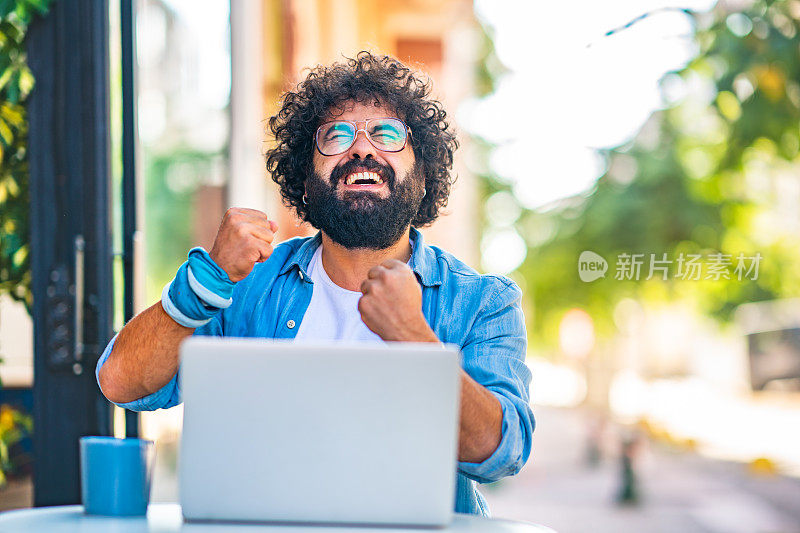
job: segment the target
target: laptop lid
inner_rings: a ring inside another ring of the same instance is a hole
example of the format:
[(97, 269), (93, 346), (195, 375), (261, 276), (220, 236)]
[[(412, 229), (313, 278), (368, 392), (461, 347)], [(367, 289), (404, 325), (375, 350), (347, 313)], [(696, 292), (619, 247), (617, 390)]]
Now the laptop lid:
[(305, 344), (263, 339), (191, 337), (181, 345), (181, 388), (185, 406), (179, 468), (181, 505), (186, 519), (427, 525), (442, 525), (451, 521), (454, 501), (458, 424), (460, 354), (456, 348), (430, 344)]

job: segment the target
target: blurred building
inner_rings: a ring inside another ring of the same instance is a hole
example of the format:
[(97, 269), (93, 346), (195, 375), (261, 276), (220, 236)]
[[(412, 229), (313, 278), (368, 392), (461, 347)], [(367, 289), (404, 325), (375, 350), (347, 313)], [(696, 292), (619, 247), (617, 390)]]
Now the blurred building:
[[(231, 172), (227, 203), (263, 209), (274, 216), (280, 224), (279, 240), (312, 233), (312, 228), (299, 224), (295, 216), (281, 205), (277, 188), (265, 173), (263, 153), (268, 149), (267, 119), (277, 111), (281, 93), (302, 79), (306, 68), (341, 60), (365, 49), (389, 54), (429, 74), (432, 78), (436, 97), (442, 101), (452, 119), (460, 103), (474, 94), (474, 78), (479, 30), (471, 0), (400, 1), (396, 0), (253, 0), (231, 0), (232, 79), (231, 100)], [(458, 136), (462, 145), (456, 158), (455, 172), (459, 176), (446, 212), (434, 225), (424, 231), (427, 240), (442, 246), (475, 267), (478, 263), (477, 189), (475, 179), (464, 166), (465, 153), (470, 149), (466, 137)]]

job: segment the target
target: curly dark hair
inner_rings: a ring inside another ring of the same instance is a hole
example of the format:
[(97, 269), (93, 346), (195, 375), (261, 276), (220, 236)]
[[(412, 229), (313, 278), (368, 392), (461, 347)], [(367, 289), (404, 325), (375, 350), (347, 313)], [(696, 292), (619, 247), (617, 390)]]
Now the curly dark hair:
[(294, 209), (301, 220), (308, 221), (307, 206), (301, 201), (305, 191), (304, 181), (313, 172), (314, 137), (316, 130), (331, 110), (339, 108), (348, 101), (363, 102), (371, 100), (394, 110), (413, 132), (409, 140), (425, 178), (425, 195), (418, 211), (411, 224), (418, 227), (432, 223), (447, 202), (451, 186), (455, 178), (451, 176), (454, 152), (458, 146), (455, 133), (446, 120), (446, 114), (440, 102), (430, 97), (431, 82), (393, 57), (362, 51), (353, 58), (346, 58), (346, 63), (335, 63), (329, 66), (316, 66), (294, 90), (283, 93), (281, 110), (269, 120), (269, 126), (276, 139), (276, 145), (267, 152), (267, 168), (272, 174), (272, 178), (279, 186), (285, 204)]

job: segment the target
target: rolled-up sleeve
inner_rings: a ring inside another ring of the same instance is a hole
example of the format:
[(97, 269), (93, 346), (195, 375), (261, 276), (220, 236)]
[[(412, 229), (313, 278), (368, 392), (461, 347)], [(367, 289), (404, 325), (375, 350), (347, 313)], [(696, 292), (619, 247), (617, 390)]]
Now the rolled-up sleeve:
[(486, 388), (498, 398), (503, 412), (501, 442), (491, 456), (479, 463), (458, 462), (459, 471), (466, 476), (481, 483), (488, 483), (518, 473), (530, 455), (535, 420), (529, 405), (529, 389), (531, 374), (525, 363), (527, 345), (524, 318), (521, 306), (521, 291), (512, 281), (503, 279), (499, 290), (483, 292), (490, 295), (481, 302), (481, 309), (462, 348), (464, 370), (477, 382)]
[[(133, 411), (153, 411), (161, 408), (166, 409), (177, 405), (181, 402), (180, 383), (180, 367), (176, 373), (169, 382), (160, 389), (148, 395), (130, 402), (122, 403), (111, 402), (118, 406)], [(207, 324), (195, 330), (194, 335), (201, 335), (216, 336), (221, 335), (221, 331), (220, 320), (216, 317)], [(111, 340), (100, 357), (96, 366), (96, 379), (99, 387), (100, 386), (99, 375), (100, 367), (106, 362), (112, 351), (117, 335), (115, 335)]]

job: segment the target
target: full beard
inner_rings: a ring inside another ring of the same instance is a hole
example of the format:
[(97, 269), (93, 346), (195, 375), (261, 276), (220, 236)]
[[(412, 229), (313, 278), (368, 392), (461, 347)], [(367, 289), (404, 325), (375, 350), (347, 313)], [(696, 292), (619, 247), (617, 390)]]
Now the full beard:
[(348, 249), (386, 249), (399, 241), (418, 212), (425, 191), (418, 163), (402, 180), (396, 180), (391, 170), (373, 161), (368, 164), (366, 160), (358, 165), (373, 170), (383, 169), (389, 193), (385, 199), (370, 191), (342, 191), (341, 195), (336, 193), (343, 172), (334, 171), (330, 180), (326, 180), (315, 172), (306, 183), (308, 219), (312, 226), (321, 230), (334, 242)]

